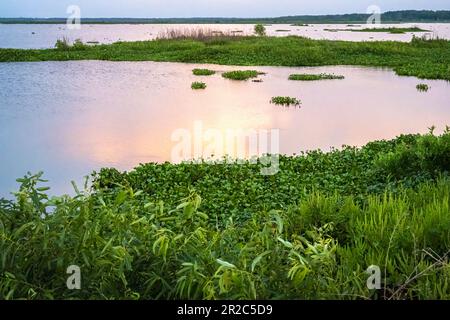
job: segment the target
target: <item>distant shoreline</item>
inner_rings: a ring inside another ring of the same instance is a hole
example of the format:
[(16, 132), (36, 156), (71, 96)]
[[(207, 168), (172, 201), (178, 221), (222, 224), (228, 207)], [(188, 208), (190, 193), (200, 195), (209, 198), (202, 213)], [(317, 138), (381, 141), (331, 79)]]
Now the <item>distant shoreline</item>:
[[(258, 23), (269, 24), (324, 24), (331, 23), (336, 24), (365, 23), (372, 14), (353, 13), (355, 14), (325, 15), (304, 15), (264, 18), (227, 18), (219, 17), (201, 18), (197, 17), (189, 18), (87, 18), (81, 19), (81, 23), (86, 24), (254, 24)], [(403, 23), (450, 23), (450, 10), (430, 11), (426, 10), (420, 11), (411, 10), (407, 11), (390, 11), (382, 14), (382, 24)], [(66, 24), (67, 18), (0, 18), (0, 24)]]

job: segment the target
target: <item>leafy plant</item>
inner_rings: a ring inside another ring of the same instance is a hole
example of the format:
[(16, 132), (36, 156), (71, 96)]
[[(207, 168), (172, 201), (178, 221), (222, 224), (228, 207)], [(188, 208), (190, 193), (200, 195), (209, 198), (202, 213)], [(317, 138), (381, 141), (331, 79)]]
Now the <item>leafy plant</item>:
[(301, 101), (296, 98), (277, 96), (279, 97), (273, 97), (270, 102), (276, 105), (291, 106), (299, 106), (301, 105)]
[(201, 82), (193, 82), (191, 86), (192, 89), (195, 90), (206, 89), (207, 85), (205, 83)]
[(262, 24), (257, 24), (256, 26), (255, 24), (254, 30), (256, 35), (261, 37), (266, 35), (266, 29), (264, 25)]

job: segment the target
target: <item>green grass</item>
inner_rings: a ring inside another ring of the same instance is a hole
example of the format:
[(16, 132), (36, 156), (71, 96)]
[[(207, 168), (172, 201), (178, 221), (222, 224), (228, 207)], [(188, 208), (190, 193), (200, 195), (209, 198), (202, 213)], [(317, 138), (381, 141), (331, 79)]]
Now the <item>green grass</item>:
[(194, 82), (191, 84), (191, 88), (194, 90), (197, 90), (206, 89), (207, 85), (205, 83), (201, 82)]
[(329, 80), (334, 80), (338, 79), (339, 80), (345, 79), (345, 77), (343, 76), (331, 74), (326, 74), (322, 73), (324, 74), (293, 74), (289, 76), (289, 80), (300, 81), (308, 81)]
[(226, 72), (222, 74), (223, 77), (227, 79), (242, 81), (245, 81), (249, 79), (258, 77), (261, 73), (257, 71), (253, 70), (246, 70), (244, 71), (236, 71)]
[[(92, 190), (78, 191), (75, 196), (48, 197), (40, 174), (19, 179), (21, 186), (14, 201), (0, 200), (0, 299), (324, 299), (450, 299), (450, 267), (449, 262), (450, 234), (450, 132), (438, 137), (431, 134), (402, 136), (394, 140), (373, 142), (360, 149), (350, 147), (328, 153), (314, 152), (294, 157), (281, 157), (279, 175), (261, 177), (259, 164), (145, 164), (128, 173), (121, 173), (113, 169), (105, 169), (98, 173)], [(382, 290), (370, 290), (365, 286), (368, 276), (364, 271), (371, 265), (378, 265), (382, 272)], [(66, 290), (67, 267), (76, 264), (82, 271), (81, 290)]]
[(210, 76), (215, 74), (216, 72), (212, 70), (206, 69), (193, 69), (193, 74), (197, 76)]
[(417, 90), (421, 92), (427, 92), (429, 90), (429, 86), (426, 84), (418, 84), (416, 87)]
[(301, 102), (296, 98), (289, 97), (277, 96), (278, 97), (273, 97), (270, 102), (276, 105), (289, 106), (300, 106)]
[(40, 50), (0, 49), (0, 62), (35, 61), (96, 60), (127, 61), (165, 61), (195, 63), (209, 63), (227, 65), (256, 66), (285, 66), (292, 67), (303, 66), (354, 65), (384, 67), (389, 67), (395, 70), (397, 74), (417, 77), (427, 79), (443, 79), (450, 80), (450, 41), (442, 40), (426, 40), (415, 38), (411, 43), (405, 43), (388, 41), (384, 42), (356, 42), (313, 40), (293, 36), (289, 37), (243, 37), (238, 39), (220, 38), (202, 41), (194, 40), (165, 40), (134, 42), (125, 42), (108, 45), (89, 46), (83, 50), (72, 48), (65, 50), (50, 49)]

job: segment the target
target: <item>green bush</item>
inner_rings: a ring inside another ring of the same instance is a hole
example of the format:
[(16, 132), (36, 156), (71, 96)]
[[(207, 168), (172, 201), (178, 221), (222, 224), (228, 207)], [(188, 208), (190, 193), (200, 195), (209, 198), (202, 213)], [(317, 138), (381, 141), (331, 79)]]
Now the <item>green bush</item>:
[(256, 35), (259, 36), (265, 36), (266, 34), (266, 29), (264, 25), (262, 24), (257, 24), (256, 26), (255, 24), (254, 30)]

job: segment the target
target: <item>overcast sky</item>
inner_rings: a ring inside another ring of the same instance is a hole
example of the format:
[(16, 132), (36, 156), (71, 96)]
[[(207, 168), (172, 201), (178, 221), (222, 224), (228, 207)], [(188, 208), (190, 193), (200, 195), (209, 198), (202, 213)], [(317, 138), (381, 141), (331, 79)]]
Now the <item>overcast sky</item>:
[(450, 10), (450, 0), (322, 0), (0, 0), (0, 17), (66, 17), (66, 10), (69, 5), (80, 5), (82, 17), (211, 17), (270, 17), (288, 15), (345, 13), (363, 13), (371, 5), (378, 5), (382, 11), (414, 9)]

